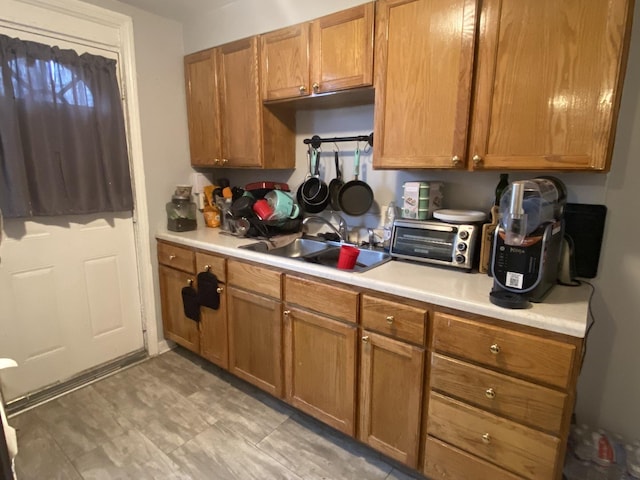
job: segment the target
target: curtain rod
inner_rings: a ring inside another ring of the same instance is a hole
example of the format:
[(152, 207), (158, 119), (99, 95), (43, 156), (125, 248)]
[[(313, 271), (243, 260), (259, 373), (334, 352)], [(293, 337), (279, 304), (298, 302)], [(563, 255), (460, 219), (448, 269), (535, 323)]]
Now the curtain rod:
[(367, 141), (370, 146), (373, 146), (373, 133), (366, 135), (344, 137), (322, 138), (316, 135), (315, 135), (309, 139), (304, 139), (303, 143), (308, 145), (309, 144), (314, 148), (319, 148), (322, 143), (333, 143), (353, 141)]

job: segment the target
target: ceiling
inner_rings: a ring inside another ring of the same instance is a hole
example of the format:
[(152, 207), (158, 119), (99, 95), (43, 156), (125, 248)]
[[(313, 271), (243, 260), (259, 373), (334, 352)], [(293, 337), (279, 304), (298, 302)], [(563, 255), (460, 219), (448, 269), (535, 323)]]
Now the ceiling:
[(234, 3), (239, 0), (120, 0), (121, 2), (141, 9), (161, 16), (183, 22), (188, 18), (196, 16), (205, 12), (219, 9), (227, 5)]

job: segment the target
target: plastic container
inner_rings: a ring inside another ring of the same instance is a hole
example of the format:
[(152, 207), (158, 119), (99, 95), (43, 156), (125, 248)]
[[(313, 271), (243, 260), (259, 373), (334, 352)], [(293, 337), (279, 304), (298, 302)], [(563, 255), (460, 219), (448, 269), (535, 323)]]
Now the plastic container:
[(396, 209), (395, 202), (391, 201), (388, 206), (385, 215), (385, 219), (383, 225), (383, 249), (389, 252), (393, 226), (396, 216)]

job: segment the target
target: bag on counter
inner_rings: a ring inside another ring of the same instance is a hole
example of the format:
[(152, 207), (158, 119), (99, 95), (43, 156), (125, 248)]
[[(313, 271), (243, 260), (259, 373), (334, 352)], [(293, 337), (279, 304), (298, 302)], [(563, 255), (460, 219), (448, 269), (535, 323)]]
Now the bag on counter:
[(218, 278), (212, 273), (207, 271), (199, 273), (197, 278), (198, 286), (198, 301), (199, 305), (207, 307), (216, 310), (219, 308), (220, 300), (220, 295), (218, 292)]
[(198, 292), (190, 285), (182, 288), (182, 294), (183, 308), (185, 316), (190, 319), (199, 323), (200, 319), (200, 306), (198, 298)]

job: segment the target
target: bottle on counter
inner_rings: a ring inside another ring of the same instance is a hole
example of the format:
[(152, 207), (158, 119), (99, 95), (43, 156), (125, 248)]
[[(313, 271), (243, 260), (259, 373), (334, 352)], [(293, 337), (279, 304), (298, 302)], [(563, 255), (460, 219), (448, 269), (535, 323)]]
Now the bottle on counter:
[(383, 249), (388, 252), (390, 248), (390, 243), (392, 234), (393, 226), (394, 221), (396, 217), (396, 209), (395, 202), (391, 201), (388, 205), (385, 215), (383, 226)]

